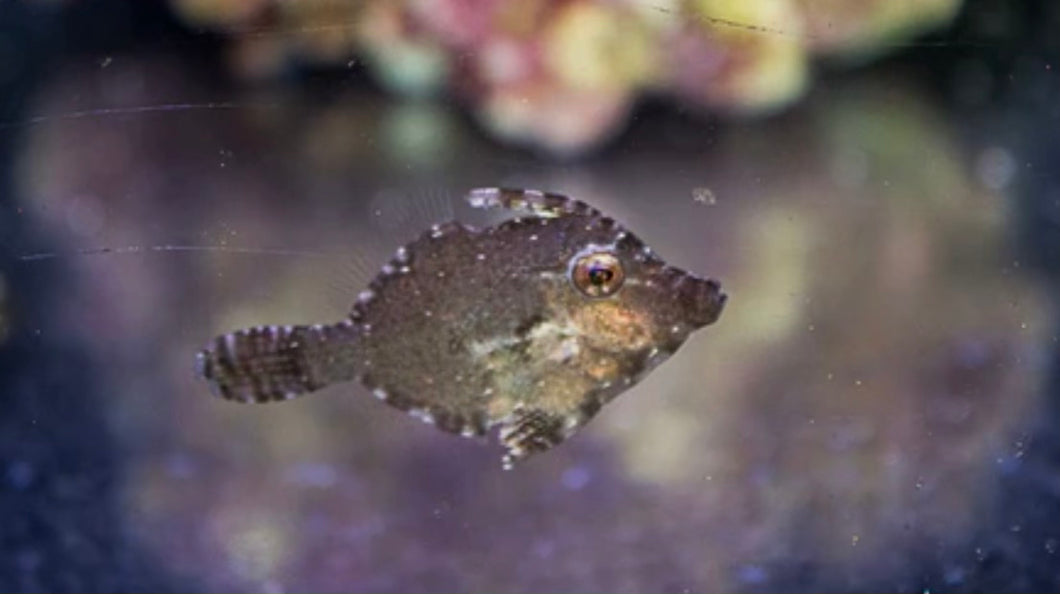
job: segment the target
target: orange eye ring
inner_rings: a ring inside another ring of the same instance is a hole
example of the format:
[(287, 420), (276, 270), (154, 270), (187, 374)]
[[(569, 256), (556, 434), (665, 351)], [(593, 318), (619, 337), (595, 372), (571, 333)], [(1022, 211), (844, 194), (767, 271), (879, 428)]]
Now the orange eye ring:
[(594, 252), (578, 256), (571, 270), (571, 279), (575, 287), (586, 296), (597, 298), (613, 295), (620, 289), (624, 281), (625, 275), (621, 262), (617, 257), (608, 252)]

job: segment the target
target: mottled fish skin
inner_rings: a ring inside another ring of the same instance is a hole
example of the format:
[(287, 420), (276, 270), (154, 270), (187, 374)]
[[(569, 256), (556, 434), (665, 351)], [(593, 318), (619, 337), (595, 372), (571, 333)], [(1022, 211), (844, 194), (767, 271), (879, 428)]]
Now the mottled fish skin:
[(221, 397), (249, 403), (287, 399), (337, 382), (358, 379), (379, 398), (449, 432), (478, 437), (499, 424), (506, 469), (531, 454), (552, 448), (577, 431), (604, 405), (676, 351), (693, 330), (715, 322), (727, 300), (718, 283), (668, 265), (632, 233), (588, 204), (559, 195), (530, 190), (476, 189), (466, 197), (473, 207), (511, 209), (518, 217), (481, 230), (450, 221), (436, 226), (400, 249), (356, 301), (348, 318), (334, 325), (259, 327), (219, 336), (198, 357), (200, 373)]

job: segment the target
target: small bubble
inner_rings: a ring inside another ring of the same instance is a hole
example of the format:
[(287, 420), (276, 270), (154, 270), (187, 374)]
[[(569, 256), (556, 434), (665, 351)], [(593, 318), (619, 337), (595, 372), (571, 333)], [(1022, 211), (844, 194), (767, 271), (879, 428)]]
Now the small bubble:
[(999, 147), (992, 147), (985, 150), (977, 159), (976, 172), (982, 184), (991, 190), (1001, 190), (1010, 184), (1016, 173), (1017, 169), (1016, 161), (1009, 150)]
[(863, 151), (855, 149), (837, 152), (830, 166), (831, 176), (835, 183), (843, 187), (854, 188), (863, 186), (869, 177), (870, 165), (868, 155)]
[(542, 559), (548, 559), (552, 557), (555, 551), (555, 546), (553, 542), (547, 540), (543, 540), (536, 543), (533, 549), (535, 554)]
[(766, 569), (759, 565), (753, 564), (749, 564), (739, 568), (738, 572), (740, 580), (747, 584), (762, 584), (768, 580), (769, 575)]
[(192, 477), (197, 471), (194, 461), (187, 455), (180, 453), (171, 453), (168, 457), (165, 463), (166, 470), (170, 476), (176, 479), (186, 479)]
[(301, 487), (328, 488), (334, 486), (337, 482), (339, 477), (335, 468), (329, 464), (321, 463), (303, 462), (294, 465), (285, 472), (285, 479), (290, 482)]
[(965, 579), (965, 571), (961, 567), (955, 566), (949, 566), (944, 573), (943, 578), (948, 585), (955, 585), (963, 583)]
[(106, 220), (106, 214), (103, 202), (96, 195), (82, 194), (75, 197), (69, 201), (65, 214), (67, 226), (75, 234), (84, 237), (91, 237), (97, 235), (104, 227)]
[(708, 205), (715, 205), (717, 201), (715, 194), (708, 187), (697, 187), (692, 190), (692, 199), (697, 202)]
[(16, 490), (22, 490), (30, 486), (36, 476), (36, 472), (33, 466), (27, 462), (23, 461), (17, 461), (8, 465), (7, 472), (7, 482)]
[(561, 482), (565, 488), (571, 491), (579, 491), (585, 487), (590, 481), (590, 474), (586, 469), (580, 466), (576, 466), (568, 469), (561, 475)]
[(28, 549), (23, 549), (14, 554), (14, 559), (15, 565), (21, 570), (25, 572), (31, 572), (36, 571), (43, 561), (42, 555), (36, 551)]

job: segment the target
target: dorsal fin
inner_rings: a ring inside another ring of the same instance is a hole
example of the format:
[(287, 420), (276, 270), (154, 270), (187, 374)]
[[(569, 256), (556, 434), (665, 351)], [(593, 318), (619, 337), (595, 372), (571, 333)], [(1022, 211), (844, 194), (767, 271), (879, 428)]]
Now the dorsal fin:
[(602, 215), (598, 210), (581, 201), (563, 195), (528, 189), (496, 188), (478, 188), (470, 190), (465, 199), (471, 207), (483, 209), (500, 208), (547, 218), (555, 218), (565, 216), (581, 216), (596, 217)]

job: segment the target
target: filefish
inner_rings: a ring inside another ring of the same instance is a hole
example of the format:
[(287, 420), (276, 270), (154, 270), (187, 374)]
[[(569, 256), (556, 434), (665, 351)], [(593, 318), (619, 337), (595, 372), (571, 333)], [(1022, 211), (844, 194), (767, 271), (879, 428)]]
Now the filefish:
[(400, 247), (365, 290), (358, 295), (348, 316), (334, 324), (257, 326), (217, 336), (197, 356), (197, 371), (220, 397), (241, 403), (289, 400), (336, 383), (358, 380), (381, 400), (443, 430), (470, 437), (485, 436), (494, 426), (505, 449), (501, 465), (508, 470), (517, 462), (558, 445), (585, 425), (603, 406), (673, 354), (695, 330), (717, 321), (727, 300), (718, 282), (671, 266), (624, 226), (582, 201), (535, 190), (485, 188), (471, 190), (466, 198), (472, 207), (508, 209), (514, 217), (482, 229), (452, 221), (434, 225), (411, 243)]

